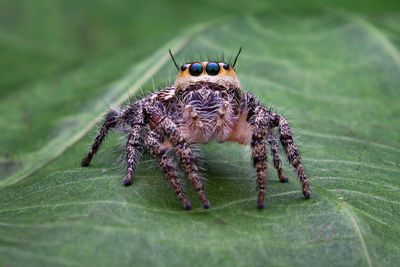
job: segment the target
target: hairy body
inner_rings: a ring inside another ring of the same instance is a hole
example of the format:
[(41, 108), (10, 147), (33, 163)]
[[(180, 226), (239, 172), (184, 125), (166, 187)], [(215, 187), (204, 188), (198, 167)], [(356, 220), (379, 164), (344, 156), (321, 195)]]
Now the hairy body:
[(278, 126), (280, 139), (290, 162), (296, 169), (302, 185), (302, 191), (305, 198), (310, 198), (310, 193), (307, 178), (288, 123), (281, 115), (272, 112), (259, 104), (258, 100), (250, 93), (242, 93), (239, 81), (233, 67), (224, 62), (216, 62), (211, 61), (187, 63), (181, 66), (176, 80), (174, 84), (139, 100), (123, 109), (111, 111), (106, 116), (105, 121), (87, 156), (82, 162), (82, 166), (88, 166), (93, 156), (97, 151), (108, 130), (112, 128), (123, 129), (129, 133), (126, 149), (127, 155), (127, 173), (124, 179), (124, 185), (132, 184), (135, 171), (138, 151), (143, 144), (159, 163), (185, 209), (191, 209), (191, 203), (184, 193), (178, 180), (176, 167), (172, 158), (166, 153), (168, 147), (176, 147), (177, 155), (194, 186), (199, 196), (204, 208), (208, 208), (210, 204), (204, 190), (190, 145), (200, 143), (206, 143), (213, 139), (220, 142), (229, 141), (237, 142), (243, 145), (251, 144), (253, 161), (257, 174), (257, 182), (259, 193), (257, 206), (262, 209), (265, 205), (265, 181), (267, 162), (266, 148), (268, 142), (271, 147), (272, 158), (279, 178), (282, 182), (288, 182), (282, 171), (277, 142), (273, 129)]

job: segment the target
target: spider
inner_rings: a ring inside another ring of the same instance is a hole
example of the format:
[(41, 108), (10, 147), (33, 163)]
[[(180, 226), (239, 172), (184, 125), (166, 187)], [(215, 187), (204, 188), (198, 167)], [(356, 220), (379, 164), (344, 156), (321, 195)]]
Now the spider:
[(140, 149), (143, 145), (157, 159), (160, 166), (177, 195), (185, 210), (191, 210), (191, 203), (185, 194), (178, 179), (178, 173), (172, 157), (167, 151), (169, 147), (174, 147), (182, 165), (193, 185), (205, 209), (211, 207), (205, 192), (199, 175), (199, 171), (190, 144), (205, 143), (215, 138), (218, 142), (233, 141), (243, 145), (251, 143), (253, 164), (257, 174), (258, 195), (257, 208), (265, 208), (265, 201), (267, 157), (267, 142), (269, 143), (275, 169), (281, 182), (288, 182), (288, 178), (283, 174), (277, 140), (272, 128), (278, 127), (280, 141), (288, 157), (289, 162), (296, 170), (301, 183), (303, 196), (308, 199), (311, 194), (304, 169), (287, 120), (282, 115), (273, 112), (260, 104), (254, 95), (250, 93), (243, 93), (235, 69), (235, 65), (242, 49), (240, 48), (231, 66), (225, 62), (212, 61), (187, 63), (179, 67), (169, 49), (170, 55), (178, 73), (175, 83), (149, 95), (120, 110), (112, 110), (105, 116), (105, 120), (88, 154), (82, 162), (82, 166), (88, 166), (103, 140), (110, 129), (115, 128), (128, 132), (128, 139), (126, 145), (127, 171), (123, 182), (125, 186), (132, 184)]

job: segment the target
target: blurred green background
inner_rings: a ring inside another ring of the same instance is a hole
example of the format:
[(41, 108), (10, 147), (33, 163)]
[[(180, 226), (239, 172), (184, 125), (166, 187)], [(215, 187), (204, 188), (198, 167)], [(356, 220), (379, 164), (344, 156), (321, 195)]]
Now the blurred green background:
[[(400, 128), (400, 5), (398, 1), (230, 1), (36, 1), (0, 0), (0, 266), (38, 265), (218, 265), (247, 265), (300, 266), (310, 265), (359, 266), (395, 266), (400, 260), (399, 196)], [(255, 209), (255, 186), (248, 148), (230, 144), (219, 145), (214, 142), (204, 147), (207, 188), (212, 207), (209, 211), (202, 210), (190, 185), (186, 185), (194, 207), (192, 212), (184, 212), (163, 176), (145, 154), (141, 162), (133, 189), (120, 186), (124, 174), (120, 134), (111, 135), (90, 168), (83, 169), (78, 166), (96, 132), (96, 123), (111, 105), (121, 105), (130, 97), (164, 86), (173, 80), (176, 73), (167, 53), (171, 47), (180, 63), (186, 58), (207, 54), (232, 56), (241, 45), (245, 48), (239, 62), (239, 77), (245, 90), (254, 92), (263, 102), (284, 113), (292, 123), (305, 163), (314, 195), (310, 201), (302, 201), (299, 184), (289, 165), (284, 165), (291, 182), (287, 185), (279, 184), (272, 169), (268, 175), (267, 208), (261, 212)]]

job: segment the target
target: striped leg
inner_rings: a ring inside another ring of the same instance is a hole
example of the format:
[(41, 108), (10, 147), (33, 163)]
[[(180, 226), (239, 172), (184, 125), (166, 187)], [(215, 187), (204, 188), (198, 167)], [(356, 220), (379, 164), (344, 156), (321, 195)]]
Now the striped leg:
[(99, 133), (95, 139), (90, 150), (87, 155), (85, 159), (81, 162), (81, 166), (84, 167), (89, 166), (90, 163), (94, 155), (98, 150), (98, 149), (106, 136), (109, 129), (115, 127), (116, 123), (116, 119), (117, 113), (112, 111), (106, 115), (106, 118), (104, 123), (100, 129)]
[(257, 175), (257, 184), (259, 192), (257, 206), (261, 209), (265, 207), (265, 189), (266, 185), (265, 181), (266, 173), (267, 161), (266, 146), (266, 142), (264, 138), (253, 135), (251, 144), (252, 148), (253, 165), (256, 169)]
[(305, 172), (296, 146), (293, 140), (292, 136), (292, 132), (288, 123), (285, 118), (280, 115), (274, 112), (271, 116), (272, 126), (279, 126), (280, 140), (283, 146), (288, 157), (289, 161), (292, 165), (297, 170), (297, 174), (302, 184), (302, 193), (307, 200), (310, 196), (311, 192), (308, 185), (306, 173)]
[(275, 169), (277, 170), (278, 176), (281, 182), (288, 182), (288, 178), (284, 175), (282, 168), (281, 162), (279, 154), (279, 149), (276, 137), (271, 128), (268, 132), (267, 139), (271, 147), (271, 154), (272, 156)]
[(157, 124), (162, 128), (172, 145), (177, 148), (177, 152), (180, 159), (184, 168), (188, 174), (189, 178), (192, 182), (196, 190), (205, 209), (209, 208), (210, 204), (205, 194), (202, 183), (201, 183), (197, 165), (196, 165), (193, 154), (188, 144), (182, 135), (179, 129), (175, 123), (168, 117), (163, 117)]
[(257, 206), (261, 209), (265, 207), (265, 201), (264, 197), (265, 193), (265, 181), (267, 166), (266, 141), (266, 136), (268, 129), (268, 121), (267, 110), (261, 106), (255, 107), (254, 115), (254, 119), (253, 123), (254, 127), (251, 144), (252, 150), (253, 164), (256, 169), (257, 175), (257, 181), (259, 193)]
[(166, 147), (162, 143), (162, 137), (160, 132), (156, 131), (150, 131), (147, 135), (145, 139), (145, 144), (147, 148), (154, 157), (158, 160), (159, 164), (173, 188), (181, 202), (185, 210), (191, 210), (191, 203), (184, 194), (181, 186), (178, 180), (176, 167), (175, 167), (173, 162), (169, 156), (168, 158)]
[(128, 139), (126, 145), (127, 169), (127, 173), (123, 181), (124, 185), (131, 185), (133, 182), (133, 176), (136, 170), (136, 166), (139, 153), (138, 154), (138, 149), (139, 149), (142, 143), (141, 138), (141, 131), (143, 127), (142, 125), (133, 125), (130, 131)]

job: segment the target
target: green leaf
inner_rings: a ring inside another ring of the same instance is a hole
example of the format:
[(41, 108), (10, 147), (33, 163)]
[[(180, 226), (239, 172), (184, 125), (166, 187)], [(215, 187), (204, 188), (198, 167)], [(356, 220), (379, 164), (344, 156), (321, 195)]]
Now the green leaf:
[[(391, 26), (393, 21), (400, 22), (400, 17), (393, 17), (388, 23), (378, 18), (363, 18), (352, 14), (327, 11), (296, 16), (273, 12), (231, 19), (226, 18), (185, 30), (169, 38), (164, 37), (106, 58), (95, 60), (60, 78), (40, 82), (21, 90), (14, 105), (2, 105), (0, 112), (9, 116), (0, 120), (1, 127), (11, 130), (0, 140), (3, 151), (16, 150), (1, 159), (2, 175), (0, 182), (0, 265), (233, 265), (390, 266), (399, 262), (400, 219), (399, 114), (400, 56), (398, 46), (388, 38), (389, 34), (399, 34), (399, 30)], [(110, 104), (119, 105), (138, 94), (142, 86), (147, 93), (153, 89), (153, 81), (161, 87), (174, 79), (175, 71), (166, 50), (172, 48), (180, 62), (189, 56), (196, 57), (201, 53), (233, 55), (240, 45), (245, 47), (239, 59), (239, 76), (244, 90), (253, 92), (267, 106), (284, 114), (292, 125), (313, 193), (311, 199), (304, 200), (296, 177), (288, 163), (283, 166), (289, 177), (289, 184), (279, 184), (275, 171), (269, 165), (266, 209), (256, 210), (255, 172), (250, 163), (250, 148), (232, 143), (211, 143), (203, 146), (206, 188), (211, 204), (209, 211), (203, 209), (187, 178), (182, 178), (193, 205), (193, 211), (184, 211), (170, 186), (149, 156), (145, 154), (140, 162), (133, 187), (122, 187), (124, 172), (121, 134), (111, 134), (89, 168), (80, 168), (79, 164), (96, 132), (93, 126)]]

